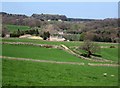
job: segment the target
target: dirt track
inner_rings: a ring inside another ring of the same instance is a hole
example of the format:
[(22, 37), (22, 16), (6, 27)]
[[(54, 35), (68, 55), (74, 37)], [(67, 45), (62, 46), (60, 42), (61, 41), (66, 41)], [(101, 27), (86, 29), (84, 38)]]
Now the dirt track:
[[(0, 58), (5, 59), (13, 60), (26, 61), (38, 62), (43, 63), (48, 63), (59, 64), (63, 64), (76, 65), (80, 65), (84, 66), (85, 64), (85, 63), (80, 62), (82, 63), (74, 62), (61, 62), (57, 61), (45, 60), (39, 60), (28, 58), (22, 58), (10, 57), (4, 56), (0, 56)], [(87, 64), (85, 65), (91, 66), (105, 66), (112, 67), (110, 66), (114, 67), (119, 66), (118, 64), (100, 64), (96, 63), (98, 64), (93, 63), (89, 63)]]

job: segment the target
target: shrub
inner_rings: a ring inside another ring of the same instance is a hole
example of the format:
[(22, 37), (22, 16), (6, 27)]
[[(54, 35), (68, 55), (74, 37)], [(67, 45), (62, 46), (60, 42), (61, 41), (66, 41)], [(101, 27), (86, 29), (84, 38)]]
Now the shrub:
[(117, 48), (114, 46), (110, 46), (110, 48)]

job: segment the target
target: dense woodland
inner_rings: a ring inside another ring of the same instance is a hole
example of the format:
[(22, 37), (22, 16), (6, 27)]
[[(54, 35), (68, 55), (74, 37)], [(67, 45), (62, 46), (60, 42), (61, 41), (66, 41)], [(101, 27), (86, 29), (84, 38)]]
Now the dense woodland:
[[(59, 15), (43, 14), (34, 14), (30, 16), (15, 14), (10, 14), (2, 12), (0, 14), (2, 17), (2, 25), (3, 23), (2, 32), (2, 37), (6, 36), (4, 35), (6, 34), (10, 34), (10, 37), (18, 37), (21, 35), (28, 34), (40, 36), (44, 36), (42, 35), (46, 33), (44, 32), (48, 32), (53, 36), (59, 36), (63, 37), (67, 40), (74, 41), (82, 41), (86, 39), (89, 39), (93, 41), (102, 42), (119, 42), (120, 32), (118, 25), (119, 26), (118, 22), (119, 23), (118, 19), (114, 18), (100, 19), (101, 20), (95, 19), (84, 19), (72, 18), (68, 18), (64, 15)], [(16, 29), (18, 31), (12, 32), (5, 26), (9, 24), (10, 25), (14, 25), (29, 26), (30, 28), (30, 30), (20, 31), (22, 30)]]

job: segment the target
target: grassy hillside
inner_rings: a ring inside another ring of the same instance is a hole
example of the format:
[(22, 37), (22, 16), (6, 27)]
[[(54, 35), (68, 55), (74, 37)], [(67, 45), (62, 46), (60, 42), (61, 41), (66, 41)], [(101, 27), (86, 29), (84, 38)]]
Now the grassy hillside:
[(23, 26), (13, 25), (6, 25), (7, 29), (11, 32), (17, 31), (18, 29), (21, 30), (29, 30), (31, 28), (27, 26)]
[[(82, 66), (73, 65), (57, 64), (43, 63), (35, 62), (23, 61), (7, 60), (3, 59), (3, 86), (7, 85), (22, 86), (63, 86), (67, 85), (74, 86), (114, 86), (118, 84), (118, 72), (116, 67), (100, 67)], [(102, 75), (105, 73), (109, 74), (105, 77)], [(113, 77), (110, 75), (114, 75)]]

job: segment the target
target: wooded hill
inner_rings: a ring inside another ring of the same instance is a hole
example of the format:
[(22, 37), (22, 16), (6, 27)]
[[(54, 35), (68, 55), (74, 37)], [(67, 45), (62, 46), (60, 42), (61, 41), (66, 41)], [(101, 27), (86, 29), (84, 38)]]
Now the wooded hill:
[[(94, 41), (105, 42), (119, 42), (120, 32), (118, 25), (119, 22), (117, 18), (110, 18), (98, 20), (94, 19), (84, 19), (72, 18), (68, 18), (64, 15), (60, 15), (42, 14), (33, 14), (32, 16), (28, 16), (19, 14), (10, 14), (3, 12), (1, 12), (0, 15), (2, 15), (2, 19), (3, 29), (4, 31), (4, 25), (15, 25), (28, 26), (32, 29), (37, 29), (39, 32), (39, 34), (43, 33), (43, 31), (49, 31), (51, 35), (57, 35), (58, 37), (59, 33), (57, 32), (63, 32), (62, 38), (63, 37), (67, 39), (65, 40), (76, 41), (82, 41), (86, 38), (89, 38)], [(9, 28), (5, 28), (8, 29), (9, 31)], [(16, 30), (18, 30), (17, 28)]]
[(68, 18), (64, 15), (52, 14), (42, 14), (44, 13), (40, 14), (33, 14), (30, 16), (23, 15), (19, 14), (11, 14), (3, 12), (0, 12), (0, 15), (4, 16), (2, 17), (7, 17), (12, 18), (13, 17), (17, 19), (21, 19), (30, 18), (40, 19), (39, 20), (43, 21), (47, 20), (46, 21), (50, 20), (54, 20), (59, 21), (57, 20), (68, 21), (92, 21), (96, 19), (87, 19), (73, 18)]

